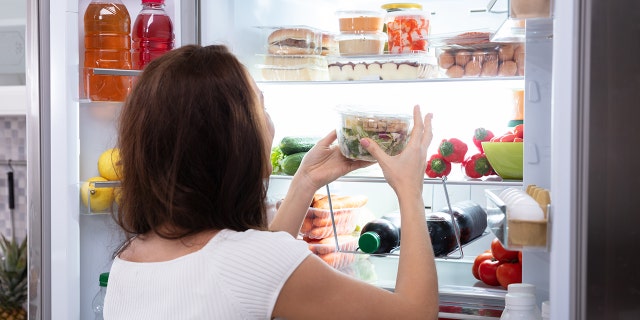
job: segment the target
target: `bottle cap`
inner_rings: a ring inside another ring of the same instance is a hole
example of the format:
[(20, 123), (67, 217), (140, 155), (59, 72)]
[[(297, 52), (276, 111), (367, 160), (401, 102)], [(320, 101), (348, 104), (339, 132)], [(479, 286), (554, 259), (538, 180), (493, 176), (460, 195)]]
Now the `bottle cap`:
[(508, 293), (524, 293), (531, 294), (535, 296), (536, 292), (535, 285), (527, 283), (512, 283), (514, 284), (509, 284), (507, 289)]
[(550, 312), (550, 301), (544, 301), (543, 303), (542, 301), (541, 313), (543, 317), (547, 317), (548, 319)]
[(358, 242), (359, 247), (363, 252), (368, 253), (373, 253), (377, 251), (380, 246), (380, 237), (377, 233), (372, 231), (368, 231), (360, 235)]
[(99, 277), (99, 283), (101, 287), (106, 287), (108, 282), (109, 274), (109, 272), (104, 272), (106, 273), (101, 273)]
[(415, 3), (389, 3), (387, 4), (382, 4), (381, 8), (389, 12), (393, 11), (408, 10), (414, 9), (421, 10), (423, 8), (421, 4)]
[(142, 0), (143, 5), (144, 4), (147, 3), (160, 4), (164, 4), (165, 1), (163, 0)]
[(536, 301), (535, 296), (530, 294), (520, 293), (507, 293), (505, 296), (505, 304), (507, 307), (520, 306), (524, 307), (529, 306), (532, 308), (536, 305)]

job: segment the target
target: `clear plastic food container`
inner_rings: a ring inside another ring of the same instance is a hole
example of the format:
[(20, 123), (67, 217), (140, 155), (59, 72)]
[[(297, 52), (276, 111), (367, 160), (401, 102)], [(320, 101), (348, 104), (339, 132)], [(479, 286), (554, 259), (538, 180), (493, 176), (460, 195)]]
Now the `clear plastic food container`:
[(324, 81), (329, 80), (327, 61), (325, 56), (317, 55), (258, 55), (260, 59), (265, 63), (256, 65), (262, 76), (263, 80), (270, 81)]
[(428, 38), (430, 31), (430, 23), (428, 11), (415, 10), (404, 10), (388, 12), (385, 18), (386, 30), (388, 37), (388, 51), (393, 54), (410, 53), (417, 50), (424, 51), (428, 50)]
[(355, 254), (350, 252), (354, 252), (357, 248), (358, 238), (350, 234), (338, 236), (338, 242), (339, 252), (336, 248), (336, 242), (334, 236), (322, 239), (304, 239), (308, 244), (310, 250), (324, 261), (336, 269), (340, 269), (349, 265), (355, 261)]
[(490, 42), (490, 32), (466, 32), (451, 36), (434, 37), (430, 39), (430, 46), (435, 48), (438, 64), (441, 71), (441, 76), (450, 78), (473, 77), (500, 77), (525, 76), (525, 43), (498, 43)]
[(384, 46), (387, 35), (381, 32), (374, 32), (372, 33), (345, 33), (334, 36), (336, 43), (337, 41), (339, 54), (343, 56), (360, 55), (378, 55), (384, 53)]
[(368, 80), (410, 80), (435, 78), (439, 75), (435, 57), (422, 53), (409, 54), (395, 55), (390, 54), (380, 55), (368, 55), (341, 57), (328, 57), (327, 60), (330, 80), (335, 81)]
[(385, 14), (384, 11), (372, 10), (345, 10), (341, 11), (337, 11), (336, 14), (338, 16), (339, 24), (339, 28), (342, 33), (371, 33), (382, 32), (383, 28), (383, 19)]
[[(327, 209), (319, 209), (310, 207), (307, 212), (300, 230), (300, 233), (303, 237), (311, 239), (322, 239), (334, 236), (333, 224), (331, 217), (331, 211)], [(349, 234), (354, 231), (357, 223), (357, 219), (360, 208), (346, 208), (342, 209), (333, 209), (336, 231), (338, 235)]]
[(318, 55), (322, 53), (323, 36), (326, 32), (318, 29), (303, 25), (298, 25), (284, 26), (261, 26), (256, 28), (260, 29), (264, 38), (265, 52), (269, 54), (286, 55)]
[(367, 111), (367, 109), (372, 110), (385, 110), (382, 108), (372, 108), (356, 106), (339, 106), (340, 120), (336, 130), (340, 149), (344, 156), (351, 159), (370, 161), (376, 161), (374, 157), (360, 145), (360, 139), (365, 138), (370, 138), (376, 142), (386, 153), (393, 156), (399, 154), (406, 146), (412, 126), (412, 116), (405, 114), (392, 114), (375, 111)]

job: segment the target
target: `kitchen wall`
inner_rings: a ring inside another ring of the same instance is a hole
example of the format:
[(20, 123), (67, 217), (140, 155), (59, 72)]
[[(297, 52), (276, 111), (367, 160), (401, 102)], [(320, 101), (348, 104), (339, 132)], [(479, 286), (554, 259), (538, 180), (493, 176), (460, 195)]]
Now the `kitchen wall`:
[[(9, 166), (4, 164), (5, 160), (22, 161), (26, 160), (26, 120), (25, 116), (0, 116), (0, 162), (3, 163), (0, 167), (0, 233), (10, 238), (11, 232), (11, 213), (9, 209), (9, 196), (7, 174), (9, 170)], [(26, 177), (27, 169), (26, 165), (22, 164), (12, 164), (14, 175), (15, 208), (13, 211), (15, 222), (15, 234), (17, 239), (21, 239), (26, 236), (27, 226), (27, 181)]]

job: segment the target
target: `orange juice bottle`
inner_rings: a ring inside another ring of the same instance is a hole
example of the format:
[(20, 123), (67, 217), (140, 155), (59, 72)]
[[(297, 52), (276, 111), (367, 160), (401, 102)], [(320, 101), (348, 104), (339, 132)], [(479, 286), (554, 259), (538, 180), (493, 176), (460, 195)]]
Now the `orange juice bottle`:
[(85, 47), (84, 64), (84, 83), (88, 98), (94, 101), (124, 101), (131, 89), (132, 83), (130, 77), (113, 75), (95, 75), (92, 68), (123, 69), (131, 69), (131, 40), (130, 36), (131, 26), (131, 21), (129, 13), (125, 5), (119, 0), (93, 0), (86, 9), (84, 17), (84, 29), (85, 33), (84, 42)]

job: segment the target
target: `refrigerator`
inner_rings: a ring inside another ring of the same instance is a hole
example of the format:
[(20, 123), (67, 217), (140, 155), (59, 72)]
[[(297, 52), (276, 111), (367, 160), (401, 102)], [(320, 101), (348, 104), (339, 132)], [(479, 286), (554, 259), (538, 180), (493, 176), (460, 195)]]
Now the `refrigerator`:
[[(639, 232), (632, 226), (639, 221), (633, 191), (640, 178), (633, 171), (633, 160), (638, 154), (637, 144), (640, 134), (632, 121), (638, 118), (638, 62), (627, 55), (636, 51), (639, 42), (629, 40), (629, 31), (636, 31), (640, 5), (632, 0), (609, 2), (605, 0), (552, 1), (552, 18), (527, 19), (524, 37), (526, 44), (526, 75), (501, 79), (429, 79), (413, 81), (325, 81), (281, 82), (260, 80), (260, 54), (265, 52), (265, 32), (274, 27), (304, 25), (335, 32), (337, 26), (335, 11), (347, 8), (377, 8), (388, 1), (349, 0), (298, 1), (294, 0), (200, 1), (166, 1), (166, 8), (175, 26), (176, 45), (225, 43), (251, 71), (264, 95), (266, 107), (276, 126), (275, 142), (287, 135), (323, 135), (336, 127), (334, 106), (342, 104), (382, 104), (404, 109), (420, 103), (422, 110), (435, 113), (432, 149), (441, 138), (464, 135), (478, 125), (504, 130), (512, 107), (509, 97), (514, 88), (525, 89), (526, 138), (524, 144), (524, 175), (522, 181), (466, 181), (458, 170), (447, 183), (447, 195), (441, 182), (425, 179), (423, 198), (427, 206), (436, 210), (446, 205), (446, 195), (453, 201), (470, 199), (486, 205), (485, 190), (535, 185), (551, 190), (548, 247), (523, 250), (523, 282), (536, 284), (538, 303), (549, 299), (552, 319), (637, 319), (640, 281), (634, 272), (640, 263), (633, 251)], [(116, 123), (121, 102), (90, 102), (82, 95), (82, 17), (89, 0), (50, 1), (32, 0), (28, 2), (27, 33), (27, 81), (29, 108), (27, 113), (28, 161), (31, 165), (28, 170), (29, 208), (29, 319), (91, 319), (91, 301), (98, 288), (98, 274), (109, 270), (112, 255), (123, 238), (108, 214), (89, 212), (79, 199), (80, 184), (96, 173), (96, 162), (100, 152), (115, 145)], [(418, 1), (430, 14), (434, 33), (481, 29), (500, 30), (509, 20), (508, 1), (455, 0)], [(474, 255), (486, 250), (490, 236), (464, 248), (464, 258), (438, 259), (439, 282), (455, 300), (476, 289), (483, 291), (477, 299), (499, 299), (504, 297), (504, 290), (486, 291), (469, 276)], [(370, 198), (368, 205), (376, 216), (398, 209), (392, 191), (376, 171), (351, 179), (342, 179), (330, 185), (332, 193), (366, 193)], [(378, 285), (392, 289), (396, 261), (391, 257), (374, 260)], [(290, 178), (275, 176), (270, 179), (269, 199), (279, 199), (287, 189)], [(133, 21), (140, 9), (140, 1), (124, 0)]]

